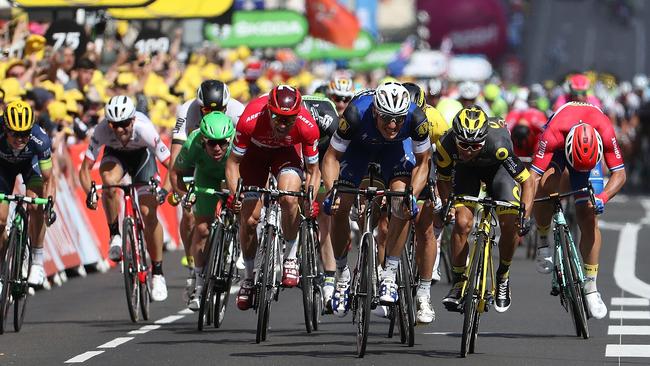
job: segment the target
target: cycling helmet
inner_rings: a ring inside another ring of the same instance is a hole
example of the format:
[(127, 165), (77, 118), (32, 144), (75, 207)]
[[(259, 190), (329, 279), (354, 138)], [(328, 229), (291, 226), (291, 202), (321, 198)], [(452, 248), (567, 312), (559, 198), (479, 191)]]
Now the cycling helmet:
[(425, 94), (423, 89), (419, 85), (409, 82), (407, 82), (402, 84), (409, 92), (411, 102), (415, 103), (420, 109), (424, 108), (425, 104)]
[(454, 118), (452, 124), (452, 128), (457, 139), (469, 143), (476, 143), (484, 141), (486, 139), (488, 131), (488, 118), (485, 112), (478, 105), (472, 105), (459, 111)]
[(597, 131), (591, 126), (585, 123), (581, 123), (572, 127), (567, 136), (565, 142), (565, 156), (570, 165), (576, 170), (584, 172), (589, 171), (595, 167), (601, 160), (603, 155), (603, 145), (601, 137)]
[(374, 100), (374, 106), (377, 112), (383, 115), (398, 117), (407, 115), (410, 105), (410, 96), (409, 92), (402, 84), (395, 82), (388, 82), (378, 86), (375, 91)]
[(16, 132), (30, 131), (34, 122), (34, 115), (31, 106), (27, 103), (21, 100), (16, 100), (7, 104), (4, 110), (4, 118), (6, 129)]
[(534, 139), (534, 137), (528, 124), (526, 123), (519, 123), (514, 126), (511, 132), (511, 139), (514, 147), (516, 151), (520, 150), (524, 151), (528, 151), (533, 147), (534, 141), (533, 140), (531, 145), (531, 137)]
[(478, 98), (481, 90), (480, 86), (476, 82), (470, 81), (467, 81), (460, 83), (458, 87), (459, 93), (460, 98), (469, 100), (473, 100)]
[(580, 74), (575, 74), (570, 77), (568, 81), (569, 89), (571, 93), (585, 93), (590, 87), (590, 82), (586, 75)]
[(268, 96), (268, 107), (272, 114), (287, 116), (291, 116), (299, 114), (301, 107), (302, 98), (299, 90), (288, 85), (279, 85), (272, 89)]
[(127, 96), (123, 95), (119, 95), (111, 98), (108, 102), (105, 107), (105, 113), (106, 117), (109, 122), (118, 122), (126, 120), (132, 118), (136, 113), (135, 106), (131, 98)]
[(430, 96), (437, 96), (441, 94), (442, 90), (442, 83), (440, 79), (434, 78), (435, 79), (430, 79), (427, 86), (428, 86), (428, 92)]
[(643, 91), (644, 90), (648, 87), (649, 82), (648, 81), (648, 77), (644, 74), (636, 74), (633, 79), (633, 83), (635, 90)]
[(347, 77), (336, 76), (328, 83), (327, 94), (330, 95), (335, 95), (343, 97), (354, 97), (354, 84), (351, 78)]
[(486, 100), (490, 101), (494, 101), (495, 100), (499, 97), (500, 93), (500, 89), (498, 85), (491, 83), (484, 86), (483, 90), (483, 94)]
[(235, 134), (235, 129), (229, 117), (222, 112), (216, 111), (207, 114), (202, 118), (199, 126), (200, 132), (205, 138), (212, 140), (218, 140), (229, 139)]
[(206, 107), (212, 110), (216, 109), (221, 110), (225, 109), (230, 99), (230, 92), (226, 84), (217, 80), (207, 80), (201, 83), (197, 91), (197, 99), (201, 107)]

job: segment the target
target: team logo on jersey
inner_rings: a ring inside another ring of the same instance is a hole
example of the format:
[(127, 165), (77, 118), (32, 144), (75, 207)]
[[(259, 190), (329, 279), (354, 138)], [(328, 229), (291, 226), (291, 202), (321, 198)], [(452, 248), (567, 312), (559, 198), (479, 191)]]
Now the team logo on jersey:
[(426, 120), (425, 122), (421, 123), (417, 128), (417, 134), (420, 136), (427, 135), (429, 130), (428, 129), (428, 124)]
[(544, 157), (546, 147), (547, 143), (545, 140), (540, 140), (539, 143), (538, 147), (538, 151), (535, 156), (538, 158), (543, 159)]
[(346, 120), (345, 118), (341, 118), (339, 122), (339, 130), (344, 133), (346, 133), (349, 129), (349, 124)]
[(508, 151), (506, 148), (500, 147), (502, 148), (498, 148), (495, 155), (497, 159), (502, 161), (506, 159), (508, 156)]

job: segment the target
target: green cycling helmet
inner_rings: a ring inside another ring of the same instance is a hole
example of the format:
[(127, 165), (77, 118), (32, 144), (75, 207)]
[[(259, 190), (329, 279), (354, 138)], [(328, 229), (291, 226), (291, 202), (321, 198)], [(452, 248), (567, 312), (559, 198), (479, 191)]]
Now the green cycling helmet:
[(203, 116), (199, 126), (201, 134), (206, 138), (212, 140), (218, 140), (229, 139), (235, 134), (235, 129), (229, 117), (222, 112), (214, 111)]

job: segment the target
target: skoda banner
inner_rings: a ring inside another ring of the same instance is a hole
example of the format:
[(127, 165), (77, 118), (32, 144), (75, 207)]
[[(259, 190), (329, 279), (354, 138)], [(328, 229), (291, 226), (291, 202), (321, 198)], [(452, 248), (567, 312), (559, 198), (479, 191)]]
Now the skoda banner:
[(353, 48), (349, 49), (339, 47), (330, 42), (309, 36), (304, 39), (295, 49), (298, 56), (306, 60), (323, 59), (350, 59), (356, 57), (363, 57), (373, 48), (374, 41), (371, 35), (365, 31), (361, 31), (354, 43)]
[(232, 24), (226, 25), (208, 24), (205, 28), (205, 35), (207, 39), (216, 43), (223, 47), (237, 47), (243, 45), (253, 48), (260, 47), (291, 47), (301, 42), (308, 33), (308, 23), (304, 16), (296, 12), (290, 11), (278, 10), (276, 11), (238, 11), (233, 14)]
[(361, 58), (356, 58), (350, 61), (349, 66), (352, 69), (356, 71), (366, 71), (379, 68), (385, 68), (387, 64), (394, 60), (401, 47), (401, 43), (386, 43), (377, 45), (367, 54)]

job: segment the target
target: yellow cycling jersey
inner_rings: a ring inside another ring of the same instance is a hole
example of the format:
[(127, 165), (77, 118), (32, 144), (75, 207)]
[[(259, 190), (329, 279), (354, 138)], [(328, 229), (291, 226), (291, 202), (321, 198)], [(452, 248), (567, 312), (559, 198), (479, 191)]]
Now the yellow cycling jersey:
[(443, 134), (449, 129), (449, 125), (440, 112), (434, 107), (430, 105), (426, 104), (423, 108), (427, 119), (429, 123), (429, 135), (430, 141), (433, 147), (437, 143)]

